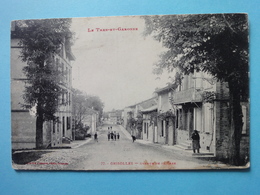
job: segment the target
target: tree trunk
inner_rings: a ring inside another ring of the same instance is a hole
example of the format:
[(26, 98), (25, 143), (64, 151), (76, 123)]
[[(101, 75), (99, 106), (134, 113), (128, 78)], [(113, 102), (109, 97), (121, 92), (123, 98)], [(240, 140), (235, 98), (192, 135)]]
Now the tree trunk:
[(36, 148), (43, 148), (43, 114), (41, 109), (41, 105), (38, 104), (37, 107), (37, 112), (36, 127)]
[(231, 124), (230, 135), (231, 141), (230, 139), (229, 159), (229, 163), (233, 165), (240, 165), (240, 145), (243, 122), (242, 117), (243, 117), (241, 105), (241, 97), (240, 90), (235, 84), (230, 82), (229, 85), (230, 105), (230, 116)]

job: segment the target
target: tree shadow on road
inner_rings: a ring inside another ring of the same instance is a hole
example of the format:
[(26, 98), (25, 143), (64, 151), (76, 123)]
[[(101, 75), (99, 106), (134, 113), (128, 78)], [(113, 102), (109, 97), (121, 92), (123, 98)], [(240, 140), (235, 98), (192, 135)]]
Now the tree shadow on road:
[(24, 165), (24, 164), (28, 164), (30, 162), (38, 160), (43, 154), (49, 153), (52, 151), (30, 151), (32, 152), (27, 152), (13, 153), (12, 155), (12, 159), (14, 163)]

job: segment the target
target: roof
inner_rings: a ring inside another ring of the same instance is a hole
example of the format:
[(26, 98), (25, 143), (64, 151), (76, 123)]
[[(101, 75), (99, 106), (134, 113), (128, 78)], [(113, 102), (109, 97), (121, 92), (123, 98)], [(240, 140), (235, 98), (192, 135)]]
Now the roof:
[(155, 106), (152, 106), (149, 108), (141, 110), (142, 113), (146, 113), (154, 111), (158, 110), (157, 109), (157, 105), (153, 105)]
[(159, 89), (155, 90), (156, 91), (154, 92), (159, 94), (160, 93), (172, 91), (174, 90), (174, 84), (171, 84), (167, 86)]
[(134, 108), (136, 106), (140, 106), (143, 108), (141, 109), (146, 109), (154, 105), (157, 105), (157, 97), (153, 97), (153, 98), (148, 99), (133, 105), (127, 107), (130, 108)]

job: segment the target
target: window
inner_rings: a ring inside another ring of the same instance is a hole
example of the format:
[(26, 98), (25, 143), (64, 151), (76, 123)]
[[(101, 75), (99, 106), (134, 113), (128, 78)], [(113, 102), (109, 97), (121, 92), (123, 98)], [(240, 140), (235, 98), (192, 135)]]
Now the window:
[(67, 130), (69, 130), (71, 125), (70, 120), (71, 117), (67, 117)]
[(56, 124), (54, 120), (52, 121), (53, 127), (53, 133), (54, 135), (55, 131)]
[(164, 137), (165, 135), (165, 126), (166, 124), (164, 120), (162, 121), (161, 122), (161, 136)]
[(63, 92), (62, 94), (62, 104), (66, 103), (65, 102), (65, 97)]
[(65, 135), (65, 117), (63, 115), (62, 120), (62, 134), (64, 138)]
[(179, 126), (179, 110), (177, 110), (176, 113), (176, 119), (177, 117), (176, 124), (176, 128), (180, 127)]
[(60, 125), (58, 124), (60, 124), (59, 117), (57, 117), (57, 132), (59, 132)]

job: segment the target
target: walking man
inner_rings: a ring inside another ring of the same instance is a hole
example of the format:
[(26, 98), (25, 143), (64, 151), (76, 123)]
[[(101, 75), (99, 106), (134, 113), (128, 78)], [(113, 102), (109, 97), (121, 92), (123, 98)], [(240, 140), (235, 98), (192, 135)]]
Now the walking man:
[(94, 137), (94, 138), (96, 141), (97, 143), (98, 141), (98, 137), (97, 132), (95, 132)]

